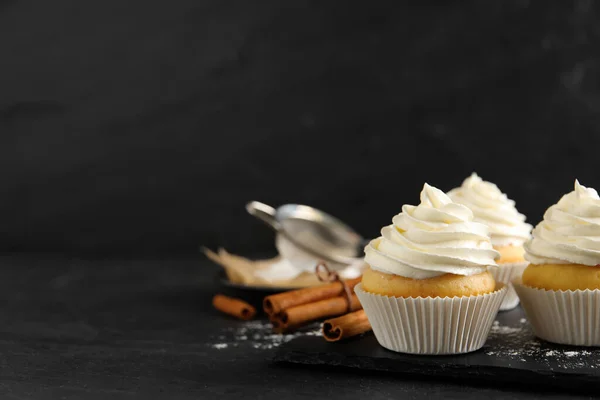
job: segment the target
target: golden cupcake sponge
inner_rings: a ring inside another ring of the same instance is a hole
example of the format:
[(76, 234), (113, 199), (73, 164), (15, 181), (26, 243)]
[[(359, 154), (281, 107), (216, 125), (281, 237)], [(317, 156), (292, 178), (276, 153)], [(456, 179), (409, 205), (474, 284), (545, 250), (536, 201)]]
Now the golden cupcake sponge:
[(524, 271), (522, 279), (522, 283), (527, 286), (541, 289), (552, 290), (571, 290), (600, 289), (600, 266), (590, 266), (575, 264), (530, 264)]
[(523, 246), (515, 246), (510, 245), (506, 246), (494, 246), (494, 249), (499, 252), (501, 257), (496, 262), (497, 264), (512, 263), (519, 263), (525, 261), (524, 256), (524, 250)]
[(362, 288), (368, 292), (381, 295), (406, 298), (411, 297), (415, 298), (418, 297), (456, 297), (480, 295), (495, 291), (495, 281), (491, 274), (487, 271), (482, 273), (470, 276), (466, 276), (450, 274), (445, 274), (437, 277), (426, 279), (416, 279), (406, 278), (398, 275), (388, 274), (368, 268), (364, 271), (362, 281)]

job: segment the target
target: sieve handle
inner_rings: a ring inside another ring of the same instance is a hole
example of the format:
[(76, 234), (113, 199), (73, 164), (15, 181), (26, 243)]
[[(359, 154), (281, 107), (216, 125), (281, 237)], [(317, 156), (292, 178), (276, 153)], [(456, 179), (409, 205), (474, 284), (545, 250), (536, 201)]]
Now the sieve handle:
[(280, 231), (281, 227), (275, 216), (277, 211), (272, 207), (266, 204), (256, 201), (251, 201), (246, 205), (246, 209), (249, 214), (259, 219), (264, 222), (276, 231)]

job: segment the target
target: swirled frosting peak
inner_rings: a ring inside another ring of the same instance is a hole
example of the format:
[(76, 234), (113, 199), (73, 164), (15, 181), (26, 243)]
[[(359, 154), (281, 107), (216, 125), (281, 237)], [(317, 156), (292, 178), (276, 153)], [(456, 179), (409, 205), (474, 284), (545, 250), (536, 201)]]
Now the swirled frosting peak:
[(391, 225), (384, 227), (381, 232), (381, 236), (371, 241), (365, 248), (365, 261), (374, 269), (385, 273), (399, 275), (407, 278), (418, 279), (430, 278), (448, 273), (467, 276), (483, 272), (490, 266), (496, 265), (495, 261), (500, 255), (492, 247), (487, 226), (473, 221), (474, 217), (470, 209), (454, 202), (443, 192), (425, 183), (420, 196), (421, 203), (417, 206), (403, 205), (401, 213), (394, 217)]
[(596, 190), (584, 187), (576, 179), (574, 191), (563, 196), (558, 202), (547, 209), (541, 222), (533, 230), (532, 239), (525, 243), (525, 258), (533, 264), (565, 264), (570, 263), (587, 265), (591, 266), (600, 265), (600, 198)]
[(518, 212), (515, 206), (515, 202), (502, 193), (495, 184), (483, 180), (474, 172), (469, 178), (465, 179), (461, 186), (451, 190), (448, 194), (453, 201), (467, 206), (473, 211), (476, 221), (487, 225), (490, 229), (492, 244), (496, 246), (521, 245), (530, 237), (532, 226), (524, 222), (526, 217)]

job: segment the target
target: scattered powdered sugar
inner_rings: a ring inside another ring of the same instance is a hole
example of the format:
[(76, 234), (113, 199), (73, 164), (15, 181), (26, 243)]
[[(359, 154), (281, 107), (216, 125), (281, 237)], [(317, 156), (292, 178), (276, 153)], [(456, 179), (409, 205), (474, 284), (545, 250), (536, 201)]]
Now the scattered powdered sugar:
[(582, 355), (588, 355), (593, 354), (589, 351), (581, 350), (583, 351), (567, 351), (563, 353), (565, 356), (570, 357), (574, 357)]
[(557, 349), (553, 344), (541, 341), (534, 336), (525, 318), (521, 318), (518, 326), (501, 325), (499, 321), (494, 321), (488, 339), (484, 348), (485, 354), (510, 361), (533, 362), (546, 365), (549, 369), (600, 368), (600, 350), (572, 350), (577, 348), (569, 347), (565, 350), (560, 345)]
[(516, 335), (520, 334), (523, 330), (523, 328), (521, 327), (515, 327), (501, 326), (498, 321), (494, 321), (494, 323), (492, 326), (491, 333), (489, 334), (504, 335)]
[(215, 349), (226, 349), (230, 347), (247, 346), (255, 349), (266, 350), (279, 347), (280, 345), (300, 336), (321, 336), (320, 323), (312, 324), (298, 331), (287, 334), (279, 334), (273, 333), (271, 324), (267, 322), (257, 321), (248, 321), (246, 322), (240, 322), (238, 327), (226, 329), (223, 333), (217, 336), (219, 342), (215, 343), (209, 343), (209, 346)]

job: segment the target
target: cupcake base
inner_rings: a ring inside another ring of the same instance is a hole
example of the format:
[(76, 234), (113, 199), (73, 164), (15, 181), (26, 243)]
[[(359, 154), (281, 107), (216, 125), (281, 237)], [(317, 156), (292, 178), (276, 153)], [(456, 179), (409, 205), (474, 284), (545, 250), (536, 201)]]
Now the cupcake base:
[(507, 292), (500, 307), (500, 311), (505, 311), (514, 309), (519, 303), (519, 298), (511, 282), (521, 277), (529, 262), (519, 262), (517, 263), (507, 263), (499, 264), (498, 267), (490, 267), (489, 270), (496, 281), (504, 283), (507, 287)]
[(591, 290), (559, 291), (539, 289), (523, 285), (519, 279), (512, 283), (521, 300), (522, 306), (532, 327), (534, 334), (541, 339), (554, 343), (581, 346), (600, 346), (600, 289)]
[(469, 276), (465, 276), (450, 274), (445, 274), (435, 277), (424, 279), (414, 279), (375, 270), (371, 267), (364, 270), (361, 283), (364, 290), (370, 293), (386, 296), (411, 298), (444, 297), (459, 297), (483, 294), (494, 291), (496, 284), (491, 272), (487, 271)]
[(494, 292), (482, 295), (446, 298), (437, 297), (433, 298), (408, 298), (384, 296), (363, 291), (361, 283), (355, 287), (355, 291), (371, 324), (377, 340), (381, 346), (392, 351), (404, 353), (436, 355), (469, 353), (478, 350), (484, 345), (498, 310), (507, 291), (507, 287), (500, 282)]

